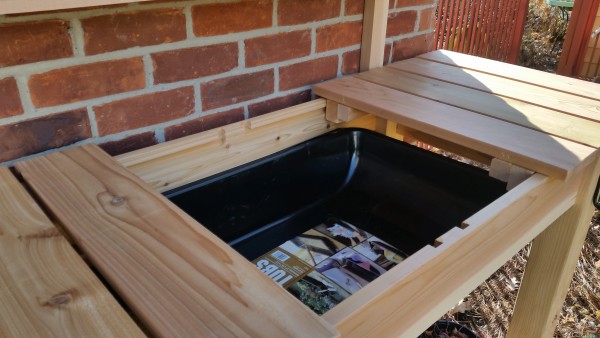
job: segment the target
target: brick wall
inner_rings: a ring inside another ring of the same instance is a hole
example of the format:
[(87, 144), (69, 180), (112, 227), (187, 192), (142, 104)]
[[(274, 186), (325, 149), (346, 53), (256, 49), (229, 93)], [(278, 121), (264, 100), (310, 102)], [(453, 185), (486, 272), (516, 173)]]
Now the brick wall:
[[(114, 155), (266, 113), (310, 100), (312, 83), (358, 72), (364, 0), (163, 1), (98, 8), (20, 15), (0, 16), (0, 163), (11, 164), (16, 159), (51, 149), (84, 142), (95, 142)], [(435, 0), (390, 0), (385, 63), (415, 55), (428, 50), (431, 45)]]

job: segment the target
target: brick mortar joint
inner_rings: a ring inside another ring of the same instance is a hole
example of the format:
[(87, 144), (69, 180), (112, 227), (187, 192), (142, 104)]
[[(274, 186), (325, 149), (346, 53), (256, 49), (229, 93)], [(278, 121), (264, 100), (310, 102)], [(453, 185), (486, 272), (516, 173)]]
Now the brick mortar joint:
[[(21, 74), (31, 75), (48, 72), (57, 69), (89, 64), (99, 62), (139, 57), (146, 55), (182, 49), (208, 46), (226, 43), (234, 43), (255, 38), (310, 29), (315, 30), (319, 28), (329, 26), (338, 23), (357, 21), (356, 15), (349, 17), (341, 17), (298, 25), (271, 27), (260, 29), (236, 33), (206, 37), (196, 37), (170, 43), (166, 43), (147, 46), (140, 46), (93, 55), (83, 55), (79, 56), (75, 55), (70, 57), (0, 68), (0, 78)], [(83, 40), (83, 31), (81, 38)]]

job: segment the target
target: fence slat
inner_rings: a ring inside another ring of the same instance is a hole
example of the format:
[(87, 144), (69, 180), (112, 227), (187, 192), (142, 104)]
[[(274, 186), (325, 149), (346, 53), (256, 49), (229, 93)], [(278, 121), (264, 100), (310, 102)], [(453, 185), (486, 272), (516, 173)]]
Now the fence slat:
[(440, 0), (438, 4), (435, 43), (437, 48), (446, 49), (503, 61), (509, 61), (515, 63), (517, 59), (527, 11), (528, 0)]
[(472, 18), (471, 24), (472, 30), (471, 38), (470, 43), (469, 50), (469, 54), (473, 55), (475, 53), (476, 49), (475, 47), (477, 43), (477, 40), (479, 36), (478, 32), (479, 28), (479, 18), (480, 14), (482, 11), (482, 7), (483, 5), (481, 1), (472, 1), (475, 5), (475, 12)]

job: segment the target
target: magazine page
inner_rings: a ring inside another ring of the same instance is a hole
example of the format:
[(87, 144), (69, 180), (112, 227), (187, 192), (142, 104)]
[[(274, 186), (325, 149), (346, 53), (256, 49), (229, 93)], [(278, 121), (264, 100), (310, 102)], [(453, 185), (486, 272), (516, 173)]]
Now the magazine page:
[(323, 314), (395, 266), (408, 256), (390, 244), (358, 227), (339, 219), (331, 218), (325, 222), (282, 244), (254, 260), (257, 267), (264, 273), (318, 314)]

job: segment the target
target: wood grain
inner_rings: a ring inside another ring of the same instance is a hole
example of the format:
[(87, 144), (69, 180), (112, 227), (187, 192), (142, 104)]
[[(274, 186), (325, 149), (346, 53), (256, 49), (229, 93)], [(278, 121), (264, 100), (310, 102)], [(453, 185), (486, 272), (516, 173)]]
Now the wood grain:
[(319, 99), (279, 111), (186, 137), (115, 157), (118, 161), (158, 191), (163, 192), (249, 162), (261, 157), (266, 156), (324, 133), (337, 127), (325, 120), (325, 99)]
[(439, 238), (437, 247), (427, 246), (407, 259), (325, 314), (324, 318), (336, 326), (344, 337), (388, 337), (392, 336), (414, 338), (508, 260), (520, 249), (542, 231), (554, 220), (573, 205), (579, 182), (578, 178), (565, 182), (536, 174), (465, 221), (465, 229), (454, 228)]
[(575, 205), (552, 224), (539, 236), (533, 241), (528, 261), (514, 310), (514, 314), (511, 320), (507, 337), (511, 338), (528, 337), (551, 337), (556, 327), (558, 318), (562, 308), (577, 262), (589, 228), (589, 223), (594, 211), (594, 207), (591, 202), (596, 182), (600, 174), (600, 158), (594, 163), (590, 164), (582, 174)]
[(555, 177), (566, 178), (579, 166), (593, 160), (596, 149), (502, 121), (497, 120), (454, 107), (391, 89), (352, 77), (322, 83), (314, 87), (316, 94), (333, 100), (344, 105), (373, 114), (403, 125), (492, 156), (531, 170)]
[(535, 105), (505, 97), (498, 96), (488, 93), (414, 74), (396, 70), (390, 67), (384, 67), (357, 75), (358, 78), (418, 96), (516, 124), (552, 135), (591, 146), (596, 148), (600, 146), (600, 123), (591, 121)]
[(471, 149), (467, 147), (458, 145), (458, 144), (450, 142), (435, 136), (411, 129), (401, 125), (397, 125), (396, 130), (398, 134), (412, 138), (441, 149), (443, 149), (478, 162), (484, 164), (489, 165), (492, 161), (493, 157)]
[(465, 54), (444, 50), (438, 50), (417, 56), (418, 58), (441, 63), (461, 68), (493, 75), (538, 86), (544, 88), (600, 101), (600, 85), (595, 83), (585, 81), (570, 77), (553, 74), (515, 65), (484, 58), (478, 58)]
[(364, 71), (378, 67), (383, 65), (388, 14), (389, 0), (366, 0), (363, 18), (363, 30), (361, 48), (360, 71)]
[(75, 241), (153, 335), (161, 337), (330, 337), (338, 335), (334, 329), (266, 276), (239, 254), (94, 145), (86, 145), (17, 163), (16, 167), (27, 181), (70, 233)]
[(510, 80), (481, 72), (449, 66), (445, 64), (415, 58), (394, 63), (390, 67), (447, 82), (521, 101), (591, 120), (596, 122), (600, 121), (600, 101), (553, 90), (522, 82)]
[(8, 168), (0, 167), (0, 249), (0, 330), (0, 337), (146, 337), (138, 327), (84, 262), (10, 172)]

